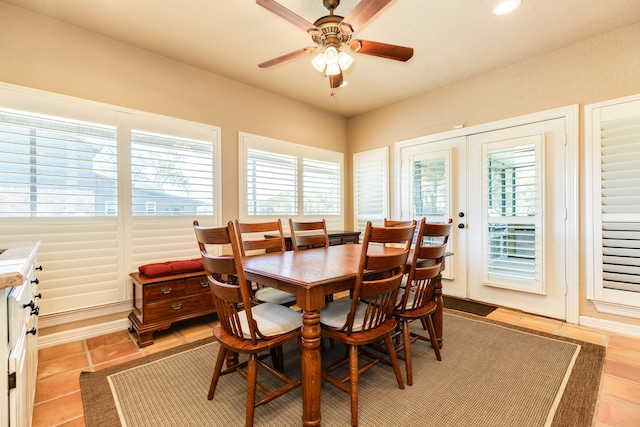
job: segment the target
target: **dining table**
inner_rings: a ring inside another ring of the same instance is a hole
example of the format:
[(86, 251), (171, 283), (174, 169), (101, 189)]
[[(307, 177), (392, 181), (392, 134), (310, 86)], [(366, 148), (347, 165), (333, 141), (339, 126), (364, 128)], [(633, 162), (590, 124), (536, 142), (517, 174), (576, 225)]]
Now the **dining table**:
[[(300, 251), (290, 251), (243, 257), (243, 263), (246, 279), (264, 286), (270, 286), (296, 295), (296, 304), (302, 311), (301, 346), (301, 379), (303, 412), (302, 425), (308, 427), (321, 425), (321, 341), (320, 310), (325, 304), (325, 296), (354, 288), (362, 248), (362, 244), (348, 244)], [(442, 346), (442, 319), (443, 309), (441, 280), (437, 280), (436, 298), (437, 309), (433, 319), (439, 345)], [(377, 250), (370, 246), (370, 250)]]

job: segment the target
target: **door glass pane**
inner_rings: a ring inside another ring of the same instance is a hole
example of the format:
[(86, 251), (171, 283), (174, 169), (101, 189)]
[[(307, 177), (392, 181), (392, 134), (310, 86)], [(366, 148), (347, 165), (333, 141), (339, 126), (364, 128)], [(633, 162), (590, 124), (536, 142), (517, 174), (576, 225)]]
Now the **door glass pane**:
[(542, 198), (541, 189), (541, 136), (487, 144), (485, 148), (486, 175), (485, 180), (486, 225), (484, 241), (486, 245), (484, 269), (484, 278), (485, 284), (508, 287), (537, 292), (542, 292), (543, 288), (542, 282), (541, 243), (542, 230), (541, 225)]

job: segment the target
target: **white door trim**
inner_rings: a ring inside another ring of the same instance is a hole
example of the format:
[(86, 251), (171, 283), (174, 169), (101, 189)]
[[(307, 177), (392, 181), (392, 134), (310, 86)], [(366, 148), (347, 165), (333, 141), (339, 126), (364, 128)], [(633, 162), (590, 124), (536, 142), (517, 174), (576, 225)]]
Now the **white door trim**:
[(578, 196), (578, 134), (579, 104), (567, 106), (530, 114), (453, 130), (396, 142), (394, 148), (393, 180), (392, 211), (396, 218), (400, 213), (399, 193), (401, 195), (401, 149), (409, 146), (428, 143), (463, 136), (468, 136), (479, 133), (491, 131), (559, 118), (565, 119), (566, 139), (565, 145), (566, 155), (565, 167), (566, 181), (566, 227), (565, 238), (567, 243), (565, 256), (566, 270), (565, 276), (566, 284), (566, 322), (579, 324), (578, 247), (579, 249), (578, 209), (579, 205)]

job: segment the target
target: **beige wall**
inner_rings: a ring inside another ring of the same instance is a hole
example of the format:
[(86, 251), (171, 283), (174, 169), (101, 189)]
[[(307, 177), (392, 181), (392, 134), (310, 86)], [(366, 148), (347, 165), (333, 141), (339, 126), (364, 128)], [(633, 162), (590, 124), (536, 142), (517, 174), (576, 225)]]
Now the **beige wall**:
[[(586, 104), (640, 93), (640, 24), (635, 25), (449, 86), (349, 120), (233, 81), (25, 11), (0, 2), (0, 81), (130, 108), (209, 124), (221, 127), (224, 186), (222, 215), (224, 220), (236, 218), (238, 214), (237, 132), (241, 131), (308, 145), (346, 152), (346, 175), (350, 177), (352, 153), (384, 146), (393, 147), (394, 142), (450, 130), (457, 124), (470, 126), (573, 104)], [(640, 321), (599, 314), (585, 298), (584, 242), (580, 244), (580, 314), (638, 324)], [(580, 198), (584, 201), (584, 156), (583, 113), (580, 109)], [(351, 181), (349, 177), (346, 195), (347, 229), (352, 225)], [(583, 235), (585, 205), (580, 201), (580, 228)]]
[[(580, 235), (585, 235), (585, 206), (584, 202), (585, 162), (583, 105), (640, 93), (640, 23), (614, 32), (506, 67), (478, 77), (449, 86), (349, 120), (348, 125), (349, 154), (389, 145), (392, 157), (394, 142), (451, 130), (457, 125), (471, 126), (569, 105), (580, 104), (579, 168), (580, 196)], [(640, 325), (640, 320), (598, 313), (593, 305), (586, 299), (585, 268), (585, 241), (580, 241), (579, 287), (580, 291), (580, 314), (605, 319)]]
[[(287, 141), (343, 152), (347, 150), (347, 119), (162, 57), (5, 4), (0, 2), (0, 81), (148, 112), (219, 126), (222, 131), (222, 172), (224, 178), (222, 216), (223, 221), (238, 218), (238, 132), (246, 132)], [(350, 162), (346, 162), (346, 174), (350, 175)], [(345, 196), (350, 199), (350, 190)]]

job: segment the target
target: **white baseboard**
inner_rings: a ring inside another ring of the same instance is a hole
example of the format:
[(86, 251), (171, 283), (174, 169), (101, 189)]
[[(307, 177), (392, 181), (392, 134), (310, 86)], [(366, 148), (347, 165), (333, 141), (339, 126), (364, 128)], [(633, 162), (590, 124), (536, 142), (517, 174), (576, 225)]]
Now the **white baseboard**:
[(38, 336), (38, 347), (43, 348), (86, 339), (118, 331), (127, 330), (130, 326), (130, 322), (127, 318), (106, 322), (50, 334)]
[(89, 319), (121, 313), (130, 312), (133, 306), (132, 301), (125, 301), (97, 306), (87, 307), (71, 311), (48, 314), (40, 314), (38, 322), (40, 328), (45, 328), (82, 321)]
[(619, 322), (595, 318), (584, 316), (580, 316), (580, 325), (607, 331), (640, 338), (640, 326)]

